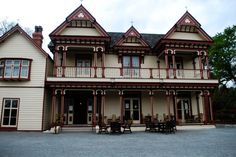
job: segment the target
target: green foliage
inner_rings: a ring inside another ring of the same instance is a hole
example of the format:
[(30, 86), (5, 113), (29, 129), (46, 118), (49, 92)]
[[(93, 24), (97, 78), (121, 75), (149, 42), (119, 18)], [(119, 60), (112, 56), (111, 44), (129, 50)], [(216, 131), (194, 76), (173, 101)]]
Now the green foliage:
[(234, 25), (234, 26), (226, 28), (223, 33), (219, 33), (217, 34), (213, 37), (214, 43), (209, 49), (209, 62), (211, 66), (213, 71), (212, 71), (214, 75), (218, 78), (221, 84), (225, 84), (232, 80), (235, 86), (236, 80), (236, 25)]
[(224, 86), (223, 86), (218, 89), (215, 90), (213, 97), (212, 106), (213, 104), (213, 109), (215, 114), (215, 118), (217, 121), (232, 122), (236, 122), (236, 88), (227, 88)]

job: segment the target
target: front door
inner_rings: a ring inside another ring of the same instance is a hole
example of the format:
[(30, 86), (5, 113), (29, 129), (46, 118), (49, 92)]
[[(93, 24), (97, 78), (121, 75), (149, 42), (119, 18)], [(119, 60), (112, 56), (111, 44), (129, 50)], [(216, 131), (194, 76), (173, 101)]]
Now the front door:
[(124, 116), (125, 120), (127, 120), (132, 119), (133, 121), (133, 123), (140, 123), (140, 99), (138, 98), (125, 98), (124, 101), (124, 106), (125, 114), (125, 118)]
[(82, 92), (84, 93), (73, 91), (69, 91), (68, 90), (67, 95), (65, 98), (65, 111), (64, 109), (65, 124), (71, 125), (76, 124), (91, 124), (92, 122), (92, 112), (93, 108), (92, 107), (93, 103), (93, 99), (91, 94), (88, 92)]
[(74, 106), (74, 124), (87, 124), (87, 98), (82, 96), (81, 96), (77, 98), (76, 99)]
[(187, 119), (188, 120), (191, 116), (191, 111), (190, 100), (188, 99), (180, 99), (177, 104), (178, 120), (180, 122), (181, 122), (185, 123)]

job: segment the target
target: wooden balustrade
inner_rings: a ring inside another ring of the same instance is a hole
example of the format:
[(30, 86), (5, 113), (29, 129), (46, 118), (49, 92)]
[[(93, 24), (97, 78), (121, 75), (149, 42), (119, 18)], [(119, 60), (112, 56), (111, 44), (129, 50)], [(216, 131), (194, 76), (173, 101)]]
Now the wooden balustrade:
[[(57, 77), (76, 78), (115, 78), (120, 79), (118, 78), (129, 79), (165, 79), (167, 74), (165, 73), (167, 72), (165, 68), (130, 68), (110, 67), (104, 67), (106, 68), (98, 67), (82, 67), (66, 66), (64, 71), (63, 73), (63, 67), (57, 67), (56, 70), (57, 74), (56, 75)], [(178, 79), (201, 79), (200, 69), (176, 69), (175, 71), (177, 80)], [(174, 69), (169, 69), (168, 71), (170, 79), (174, 79)], [(208, 79), (207, 70), (204, 70), (203, 73), (204, 79)]]

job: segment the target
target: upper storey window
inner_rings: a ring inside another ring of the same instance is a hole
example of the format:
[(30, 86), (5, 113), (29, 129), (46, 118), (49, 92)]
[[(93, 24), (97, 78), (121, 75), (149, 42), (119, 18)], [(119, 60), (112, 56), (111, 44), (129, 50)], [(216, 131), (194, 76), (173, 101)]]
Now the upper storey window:
[(24, 80), (28, 80), (30, 77), (30, 70), (31, 60), (27, 59), (0, 59), (0, 79), (11, 79)]

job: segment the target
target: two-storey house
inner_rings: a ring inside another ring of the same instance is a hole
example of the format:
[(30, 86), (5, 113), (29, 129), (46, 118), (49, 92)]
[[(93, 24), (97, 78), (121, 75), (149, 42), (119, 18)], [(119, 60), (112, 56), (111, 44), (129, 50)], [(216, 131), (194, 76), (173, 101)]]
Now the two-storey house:
[(122, 122), (125, 119), (132, 119), (135, 124), (143, 124), (145, 116), (151, 116), (163, 120), (168, 116), (174, 116), (179, 123), (198, 122), (204, 122), (208, 123), (212, 120), (211, 91), (218, 85), (218, 81), (210, 78), (208, 63), (208, 48), (213, 42), (211, 38), (201, 27), (200, 23), (187, 11), (174, 25), (166, 34), (151, 34), (141, 33), (132, 26), (125, 32), (106, 32), (91, 14), (81, 5), (67, 17), (65, 21), (54, 30), (50, 35), (51, 41), (49, 47), (54, 56), (53, 75), (48, 76), (46, 82), (47, 88), (52, 91), (51, 114), (51, 123), (55, 122), (57, 115), (63, 116), (63, 122), (65, 126), (95, 124), (99, 121), (104, 121), (113, 117), (119, 118)]
[(52, 62), (45, 51), (41, 48), (43, 36), (42, 35), (42, 26), (36, 26), (36, 32), (33, 33), (33, 39), (18, 25), (17, 25), (11, 29), (3, 35), (0, 39), (0, 130), (20, 130), (39, 131), (44, 130), (47, 124), (43, 124), (43, 117), (49, 117), (45, 113), (49, 113), (44, 111), (44, 104), (46, 107), (45, 94), (45, 88), (44, 88), (47, 69), (46, 68), (48, 63)]

